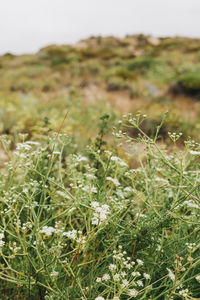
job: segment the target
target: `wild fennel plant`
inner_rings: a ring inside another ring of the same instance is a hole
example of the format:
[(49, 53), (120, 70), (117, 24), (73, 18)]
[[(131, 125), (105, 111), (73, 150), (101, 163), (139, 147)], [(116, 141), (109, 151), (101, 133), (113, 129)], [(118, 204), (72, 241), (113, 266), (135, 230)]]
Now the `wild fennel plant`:
[[(114, 300), (123, 299), (200, 299), (200, 174), (199, 167), (200, 145), (189, 139), (185, 144), (185, 148), (181, 150), (175, 146), (180, 135), (169, 133), (175, 148), (168, 150), (158, 143), (160, 125), (156, 131), (155, 138), (148, 137), (141, 129), (140, 124), (146, 116), (138, 114), (135, 118), (130, 115), (124, 117), (122, 125), (138, 129), (139, 135), (136, 140), (127, 135), (120, 129), (113, 134), (116, 145), (120, 142), (133, 150), (137, 143), (144, 145), (142, 153), (137, 153), (137, 158), (140, 165), (134, 170), (104, 141), (105, 127), (101, 129), (98, 139), (81, 152), (72, 147), (71, 138), (63, 134), (50, 132), (39, 141), (28, 141), (25, 136), (21, 136), (13, 152), (6, 135), (0, 138), (8, 159), (0, 175), (1, 214), (0, 219), (0, 249), (1, 253), (0, 266), (0, 291), (4, 299), (93, 299), (99, 300), (110, 299)], [(104, 116), (102, 120), (106, 125), (108, 117)]]

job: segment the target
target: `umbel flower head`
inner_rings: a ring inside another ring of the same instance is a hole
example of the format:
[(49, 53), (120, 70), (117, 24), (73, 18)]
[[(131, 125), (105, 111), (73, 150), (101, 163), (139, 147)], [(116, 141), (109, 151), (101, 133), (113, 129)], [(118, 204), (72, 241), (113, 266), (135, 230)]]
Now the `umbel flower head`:
[(107, 218), (110, 213), (110, 209), (108, 205), (104, 204), (100, 206), (98, 202), (95, 201), (91, 203), (91, 205), (94, 209), (95, 210), (92, 218), (92, 224), (95, 225), (100, 225), (104, 223), (105, 223), (105, 222)]

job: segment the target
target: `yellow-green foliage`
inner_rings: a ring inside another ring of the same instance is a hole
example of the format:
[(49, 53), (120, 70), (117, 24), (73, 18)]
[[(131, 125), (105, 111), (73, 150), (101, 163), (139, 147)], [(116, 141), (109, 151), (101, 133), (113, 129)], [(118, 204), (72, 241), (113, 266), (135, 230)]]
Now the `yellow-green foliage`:
[[(62, 300), (73, 299), (103, 300), (132, 299), (199, 299), (200, 265), (199, 243), (200, 239), (199, 227), (200, 221), (199, 161), (200, 153), (199, 135), (200, 121), (200, 103), (196, 100), (199, 89), (199, 40), (179, 38), (155, 39), (142, 35), (119, 39), (111, 37), (105, 38), (91, 38), (72, 46), (49, 46), (32, 55), (16, 56), (9, 54), (0, 57), (0, 168), (0, 255), (0, 299), (28, 299)], [(171, 82), (177, 90), (173, 95)]]
[[(136, 36), (128, 36), (123, 39), (111, 37), (104, 38), (98, 37), (93, 37), (73, 45), (52, 45), (42, 49), (37, 54), (16, 56), (9, 54), (0, 57), (0, 74), (1, 80), (0, 84), (1, 110), (1, 132), (34, 131), (39, 121), (48, 115), (52, 127), (57, 128), (62, 121), (64, 111), (70, 108), (70, 112), (67, 120), (68, 128), (76, 128), (76, 135), (80, 131), (80, 138), (88, 136), (92, 130), (88, 120), (99, 118), (100, 112), (107, 110), (114, 114), (117, 109), (121, 113), (129, 111), (134, 112), (139, 109), (146, 113), (151, 114), (150, 119), (158, 119), (163, 110), (176, 111), (178, 116), (174, 119), (187, 134), (195, 133), (194, 129), (199, 122), (200, 108), (195, 104), (193, 98), (176, 100), (168, 92), (171, 83), (175, 82), (183, 86), (179, 97), (187, 97), (199, 92), (199, 55), (198, 48), (200, 44), (198, 39), (168, 38), (153, 40), (147, 36), (140, 35)], [(191, 100), (191, 108), (194, 112), (194, 118), (190, 119), (187, 102)], [(165, 130), (173, 128), (179, 130), (171, 118)], [(121, 105), (118, 98), (115, 105), (115, 98), (117, 94), (121, 101)], [(166, 98), (170, 101), (157, 101)], [(114, 104), (114, 109), (109, 103)], [(129, 100), (128, 108), (126, 106)]]
[(32, 95), (24, 95), (21, 93), (12, 92), (12, 94), (5, 92), (0, 92), (0, 133), (12, 135), (15, 137), (18, 133), (28, 133), (29, 137), (34, 138), (43, 134), (45, 125), (44, 121), (47, 116), (50, 128), (54, 131), (58, 131), (62, 123), (66, 113), (68, 112), (68, 115), (62, 128), (63, 131), (71, 135), (81, 146), (85, 144), (91, 136), (95, 136), (97, 131), (99, 118), (103, 113), (105, 109), (109, 112), (110, 116), (112, 116), (111, 121), (115, 119), (116, 114), (108, 103), (102, 102), (97, 105), (93, 104), (89, 106), (85, 105), (82, 100), (73, 96), (66, 96), (62, 93), (51, 99), (39, 98)]
[(191, 92), (199, 92), (200, 94), (200, 69), (199, 72), (190, 72), (183, 74), (182, 75), (178, 77), (178, 81), (183, 87), (186, 91)]

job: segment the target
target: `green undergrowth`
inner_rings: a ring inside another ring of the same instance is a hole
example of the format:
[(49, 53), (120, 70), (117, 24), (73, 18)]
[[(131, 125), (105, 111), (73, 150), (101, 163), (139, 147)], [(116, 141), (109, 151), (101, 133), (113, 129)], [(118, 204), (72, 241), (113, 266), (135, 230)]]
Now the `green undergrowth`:
[[(1, 136), (1, 143), (8, 160), (2, 169), (0, 177), (1, 210), (0, 223), (0, 292), (2, 299), (43, 299), (47, 300), (60, 299), (122, 300), (129, 299), (162, 299), (166, 300), (199, 299), (200, 289), (200, 160), (200, 144), (190, 139), (186, 140), (184, 149), (180, 150), (176, 145), (182, 134), (176, 133), (168, 133), (173, 146), (169, 150), (156, 143), (163, 123), (157, 126), (154, 137), (148, 137), (141, 128), (145, 116), (139, 114), (134, 117), (130, 115), (124, 116), (124, 120), (118, 122), (113, 133), (114, 151), (105, 137), (109, 130), (109, 117), (106, 113), (100, 120), (100, 128), (96, 139), (82, 149), (74, 145), (72, 136), (61, 133), (62, 125), (57, 133), (48, 128), (48, 120), (45, 120), (47, 129), (37, 140), (30, 140), (26, 134), (18, 134), (13, 147), (7, 135)], [(128, 165), (128, 154), (122, 159), (116, 149), (126, 144), (136, 155), (139, 167), (131, 170)], [(122, 131), (121, 126), (138, 129), (139, 134), (136, 139), (129, 137)], [(138, 151), (136, 145), (143, 145), (142, 151)]]
[(200, 70), (199, 68), (199, 72), (190, 72), (180, 75), (180, 78), (179, 76), (178, 81), (181, 85), (185, 91), (192, 94), (193, 93), (199, 93), (200, 95)]
[(29, 138), (36, 139), (42, 135), (45, 130), (45, 126), (44, 119), (48, 117), (49, 125), (53, 131), (57, 131), (65, 116), (67, 114), (65, 122), (63, 126), (63, 130), (74, 137), (74, 142), (78, 143), (79, 147), (81, 147), (87, 143), (90, 138), (95, 136), (98, 126), (99, 118), (103, 113), (104, 109), (106, 108), (110, 116), (110, 125), (111, 127), (117, 117), (117, 112), (107, 103), (103, 100), (96, 104), (86, 104), (82, 98), (79, 95), (71, 93), (71, 96), (66, 96), (65, 94), (61, 93), (50, 99), (43, 98), (43, 99), (32, 94), (25, 95), (21, 93), (0, 93), (0, 133), (12, 136), (15, 141), (19, 133), (27, 133)]

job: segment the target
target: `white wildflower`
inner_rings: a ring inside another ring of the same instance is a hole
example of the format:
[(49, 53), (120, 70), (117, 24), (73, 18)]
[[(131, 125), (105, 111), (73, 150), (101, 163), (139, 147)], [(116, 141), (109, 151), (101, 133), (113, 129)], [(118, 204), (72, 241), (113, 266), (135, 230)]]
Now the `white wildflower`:
[(96, 300), (105, 300), (105, 298), (100, 296), (99, 296), (94, 299)]
[(148, 280), (151, 278), (149, 274), (147, 273), (143, 273), (144, 278)]
[(113, 276), (114, 281), (119, 281), (120, 279), (120, 273), (119, 275), (118, 273)]
[(106, 281), (110, 280), (110, 275), (106, 273), (102, 276), (102, 281)]
[(59, 272), (53, 271), (52, 271), (50, 275), (50, 276), (54, 277), (58, 276)]
[(109, 156), (113, 155), (111, 154), (113, 153), (108, 150), (103, 151), (108, 154)]
[(120, 184), (118, 180), (118, 179), (110, 177), (109, 175), (108, 177), (106, 177), (107, 180), (113, 182), (113, 183), (115, 186), (119, 186)]
[(89, 173), (85, 174), (86, 178), (93, 179), (97, 178), (96, 177), (95, 175), (91, 174), (87, 174)]
[(26, 142), (24, 143), (17, 143), (16, 148), (18, 151), (29, 151), (31, 148), (30, 144), (29, 146)]
[(5, 242), (2, 240), (0, 240), (0, 248), (4, 246)]
[(103, 280), (99, 277), (97, 277), (96, 280), (97, 283), (101, 282)]
[(109, 266), (109, 270), (113, 271), (114, 270), (117, 268), (115, 264), (110, 264)]
[(122, 167), (127, 167), (128, 166), (127, 163), (123, 162), (125, 161), (120, 160), (119, 165)]
[(69, 208), (69, 213), (71, 213), (77, 208), (73, 207), (70, 209)]
[(124, 270), (121, 274), (122, 277), (125, 277), (126, 276), (126, 272)]
[(134, 277), (140, 276), (141, 275), (140, 272), (133, 272), (130, 274)]
[(129, 295), (133, 297), (137, 297), (138, 293), (137, 290), (133, 289), (129, 289)]
[(127, 167), (127, 164), (122, 160), (118, 157), (114, 156), (112, 156), (111, 159), (111, 161), (113, 161), (117, 163), (121, 166), (124, 167), (122, 166)]
[(95, 211), (92, 218), (92, 224), (95, 225), (100, 225), (105, 222), (107, 218), (110, 213), (110, 209), (108, 205), (104, 204), (105, 205), (100, 206), (98, 202), (92, 202), (91, 205), (95, 210)]
[(200, 274), (196, 276), (195, 278), (200, 284)]
[(160, 177), (156, 177), (155, 180), (159, 182), (166, 183), (168, 183), (168, 180), (165, 179)]
[(135, 282), (137, 283), (136, 284), (139, 286), (143, 287), (144, 285), (142, 281), (143, 280), (139, 280)]
[(89, 186), (87, 185), (83, 187), (81, 186), (83, 185), (79, 185), (79, 188), (82, 187), (82, 191), (84, 191), (88, 192), (89, 190)]
[(196, 243), (186, 243), (186, 246), (189, 247), (187, 248), (192, 250), (196, 247)]
[(124, 262), (124, 266), (128, 269), (130, 270), (132, 267), (131, 263)]
[(55, 231), (55, 228), (54, 228), (50, 226), (49, 227), (47, 226), (43, 226), (43, 227), (40, 231), (40, 233), (43, 233), (47, 235), (47, 236), (51, 236)]
[(26, 144), (33, 145), (40, 145), (40, 143), (35, 141), (26, 141)]
[(158, 245), (156, 250), (159, 251), (161, 251), (161, 245)]
[(53, 154), (56, 155), (60, 155), (62, 153), (58, 151), (54, 151)]
[(175, 281), (175, 275), (168, 267), (167, 269), (169, 273), (168, 275), (171, 280), (174, 281)]
[(78, 156), (77, 158), (77, 162), (89, 161), (88, 160), (88, 158), (83, 156)]
[(120, 159), (119, 157), (113, 156), (111, 158), (112, 161), (118, 162)]
[(133, 189), (130, 187), (125, 187), (124, 190), (126, 192), (131, 192)]
[(123, 280), (122, 281), (122, 287), (124, 288), (128, 286), (129, 285), (129, 281), (125, 279)]
[(66, 236), (70, 239), (76, 240), (77, 236), (77, 230), (70, 230), (72, 231), (64, 232), (63, 231), (63, 236)]
[(91, 188), (91, 193), (97, 193), (97, 188), (93, 186)]
[(67, 199), (71, 199), (70, 196), (68, 196), (65, 192), (61, 191), (58, 190), (57, 193), (58, 195), (62, 196), (62, 197)]
[(188, 297), (188, 294), (189, 290), (187, 289), (183, 290), (181, 290), (180, 289), (179, 294), (184, 297)]
[(173, 193), (171, 189), (169, 191), (168, 197), (171, 198), (173, 197)]
[(109, 210), (109, 206), (107, 204), (103, 204), (102, 207), (104, 210)]
[(136, 213), (136, 217), (140, 218), (141, 217), (146, 217), (146, 215), (141, 213)]
[(99, 225), (99, 221), (98, 218), (94, 218), (96, 217), (92, 218), (92, 224), (95, 225)]
[(92, 203), (91, 201), (91, 206), (94, 208), (99, 207), (99, 203), (97, 201), (93, 201)]
[(190, 208), (193, 208), (200, 209), (200, 206), (191, 199), (186, 201), (185, 202), (184, 200), (183, 205), (185, 205)]
[(136, 260), (138, 264), (139, 265), (143, 265), (144, 263), (142, 260), (138, 259), (136, 259)]
[(191, 150), (188, 152), (192, 155), (200, 155), (200, 151)]

